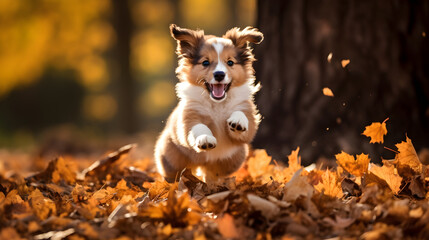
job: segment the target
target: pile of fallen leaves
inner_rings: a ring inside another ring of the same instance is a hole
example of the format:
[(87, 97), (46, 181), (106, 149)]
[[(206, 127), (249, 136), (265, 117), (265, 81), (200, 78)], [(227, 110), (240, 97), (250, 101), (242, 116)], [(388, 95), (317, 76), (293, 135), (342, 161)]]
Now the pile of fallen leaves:
[[(186, 168), (175, 183), (167, 183), (146, 161), (130, 161), (128, 153), (134, 145), (128, 145), (98, 161), (82, 171), (77, 171), (72, 161), (59, 158), (53, 160), (43, 172), (24, 178), (17, 174), (0, 175), (0, 239), (18, 239), (22, 238), (43, 239), (137, 239), (223, 239), (227, 238), (248, 239), (324, 239), (328, 238), (399, 239), (416, 238), (429, 239), (429, 168), (421, 163), (410, 139), (406, 136), (406, 141), (397, 144), (396, 157), (392, 160), (384, 160), (381, 166), (373, 164), (367, 154), (354, 155), (342, 152), (335, 156), (339, 167), (323, 170), (312, 165), (307, 167), (302, 167), (298, 148), (289, 155), (288, 166), (282, 166), (268, 156), (264, 150), (255, 150), (244, 166), (234, 176), (211, 183), (204, 183)], [(385, 123), (374, 123), (366, 128), (363, 134), (372, 138), (370, 143), (382, 143), (387, 131)]]

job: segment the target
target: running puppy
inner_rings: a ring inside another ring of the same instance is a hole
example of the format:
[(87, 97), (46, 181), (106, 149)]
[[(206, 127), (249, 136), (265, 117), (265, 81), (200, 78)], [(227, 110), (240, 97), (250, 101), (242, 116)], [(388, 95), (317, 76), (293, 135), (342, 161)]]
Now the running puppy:
[(260, 116), (253, 100), (253, 95), (259, 90), (259, 86), (254, 85), (254, 70), (251, 63), (256, 60), (248, 43), (259, 44), (263, 39), (263, 34), (253, 27), (247, 27), (242, 30), (234, 28), (226, 32), (222, 38), (211, 35), (204, 35), (204, 31), (181, 28), (173, 24), (170, 28), (171, 35), (178, 42), (177, 51), (179, 61), (176, 73), (180, 81), (176, 86), (176, 91), (180, 101), (169, 117), (167, 123), (156, 144), (155, 151), (155, 160), (158, 171), (169, 181), (174, 181), (177, 175), (185, 168), (190, 168), (194, 171), (199, 167), (207, 179), (213, 179), (231, 174), (239, 168), (248, 155), (248, 145), (254, 137), (260, 121)]

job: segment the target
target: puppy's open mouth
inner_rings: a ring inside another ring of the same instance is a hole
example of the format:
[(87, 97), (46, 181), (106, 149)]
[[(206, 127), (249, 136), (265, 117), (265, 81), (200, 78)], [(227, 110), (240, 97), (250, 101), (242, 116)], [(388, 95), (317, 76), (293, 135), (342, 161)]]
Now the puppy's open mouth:
[(205, 85), (210, 94), (211, 97), (216, 100), (223, 100), (226, 96), (226, 92), (228, 91), (231, 84), (232, 83), (226, 84), (210, 84), (206, 82), (205, 81)]

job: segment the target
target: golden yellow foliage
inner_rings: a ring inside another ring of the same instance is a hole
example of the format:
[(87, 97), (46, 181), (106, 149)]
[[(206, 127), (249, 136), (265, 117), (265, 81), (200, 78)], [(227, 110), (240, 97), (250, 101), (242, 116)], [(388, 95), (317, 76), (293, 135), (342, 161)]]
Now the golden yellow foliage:
[(259, 149), (254, 151), (254, 156), (250, 157), (248, 161), (248, 170), (249, 172), (251, 177), (255, 179), (261, 177), (262, 181), (266, 182), (270, 180), (270, 174), (273, 167), (274, 166), (270, 164), (272, 158), (267, 154), (265, 150), (259, 150)]
[(361, 134), (371, 138), (370, 143), (375, 143), (379, 142), (380, 143), (384, 143), (384, 138), (382, 137), (387, 134), (386, 121), (389, 119), (387, 119), (381, 123), (379, 122), (375, 122), (365, 128), (364, 132)]
[(422, 165), (415, 150), (411, 140), (407, 136), (406, 138), (406, 142), (402, 142), (398, 144), (396, 144), (396, 148), (397, 146), (399, 152), (396, 157), (398, 170), (400, 170), (403, 168), (407, 167), (411, 168), (414, 172), (414, 173), (418, 174), (422, 172)]
[(341, 186), (341, 182), (339, 181), (338, 177), (335, 172), (331, 172), (331, 171), (327, 169), (322, 175), (322, 181), (318, 183), (318, 184), (314, 186), (314, 189), (322, 193), (323, 191), (324, 195), (326, 195), (332, 197), (340, 198), (344, 195), (343, 194)]
[(362, 154), (356, 156), (356, 160), (353, 156), (346, 153), (342, 151), (340, 154), (336, 154), (335, 156), (337, 160), (337, 164), (343, 168), (348, 172), (353, 175), (360, 177), (364, 175), (364, 174), (368, 172), (368, 167), (370, 160), (370, 159), (367, 155), (362, 153)]
[(395, 170), (394, 166), (388, 166), (384, 165), (380, 167), (374, 164), (370, 164), (370, 172), (379, 178), (385, 181), (393, 193), (397, 194), (400, 190), (401, 183), (402, 179), (395, 171)]

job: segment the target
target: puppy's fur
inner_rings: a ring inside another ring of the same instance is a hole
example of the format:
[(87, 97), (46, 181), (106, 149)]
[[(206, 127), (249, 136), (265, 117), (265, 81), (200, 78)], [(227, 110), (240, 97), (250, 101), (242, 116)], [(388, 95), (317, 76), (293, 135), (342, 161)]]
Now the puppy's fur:
[(242, 30), (235, 28), (228, 31), (222, 38), (204, 34), (202, 30), (195, 31), (170, 25), (171, 36), (178, 41), (177, 52), (179, 59), (179, 64), (176, 73), (180, 81), (176, 86), (176, 91), (180, 100), (176, 108), (170, 115), (165, 128), (158, 139), (155, 149), (155, 159), (158, 171), (169, 181), (174, 181), (175, 177), (186, 167), (194, 170), (200, 166), (208, 180), (231, 174), (239, 168), (248, 154), (247, 144), (251, 142), (255, 135), (260, 121), (260, 116), (253, 102), (253, 95), (259, 90), (259, 86), (254, 85), (254, 70), (252, 66), (254, 59), (249, 43), (259, 44), (263, 39), (263, 34), (254, 28), (248, 27)]

